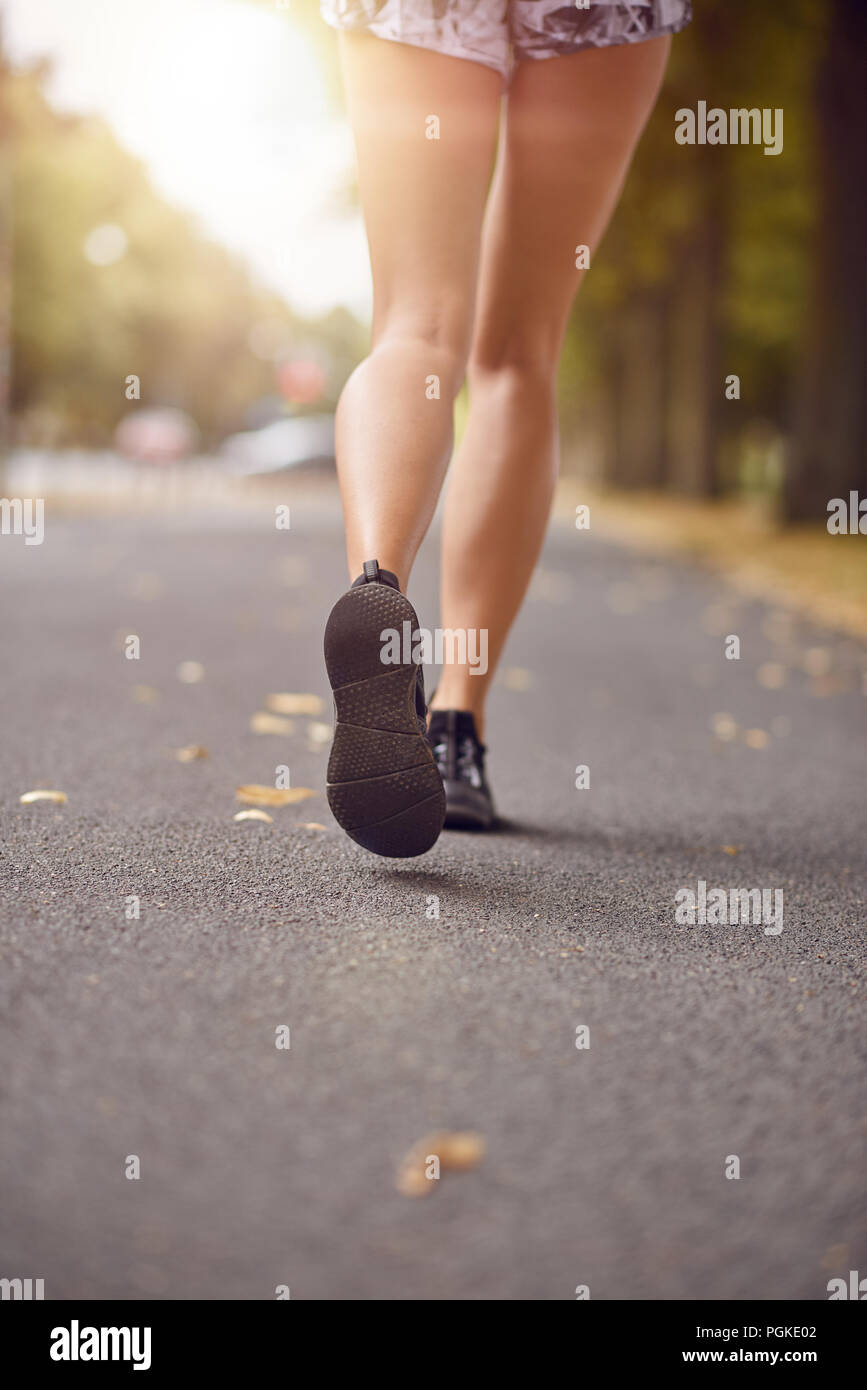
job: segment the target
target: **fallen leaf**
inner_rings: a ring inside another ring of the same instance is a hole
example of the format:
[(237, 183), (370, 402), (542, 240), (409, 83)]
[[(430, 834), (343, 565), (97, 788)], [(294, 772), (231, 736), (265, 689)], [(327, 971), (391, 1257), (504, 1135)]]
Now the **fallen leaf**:
[(840, 675), (828, 675), (812, 679), (810, 683), (810, 693), (815, 696), (824, 697), (842, 693), (850, 687), (846, 678)]
[(723, 741), (730, 741), (736, 738), (738, 726), (732, 716), (726, 713), (715, 713), (711, 721), (711, 727), (715, 737)]
[(485, 1152), (485, 1142), (482, 1135), (471, 1131), (458, 1132), (435, 1132), (420, 1139), (407, 1153), (398, 1170), (396, 1186), (403, 1195), (415, 1197), (428, 1196), (433, 1189), (437, 1180), (425, 1174), (431, 1157), (438, 1158), (440, 1171), (468, 1171), (480, 1164)]
[(827, 1270), (832, 1270), (845, 1267), (849, 1262), (849, 1247), (845, 1244), (837, 1244), (829, 1247), (827, 1251), (825, 1252), (821, 1261), (821, 1267)]
[(176, 675), (181, 682), (190, 684), (197, 683), (203, 680), (205, 673), (204, 665), (196, 661), (183, 661), (177, 668)]
[(744, 732), (744, 741), (750, 748), (757, 749), (764, 749), (767, 745), (769, 741), (768, 735), (764, 730), (758, 729), (751, 729)]
[(436, 1150), (440, 1159), (440, 1166), (457, 1171), (467, 1171), (477, 1166), (482, 1160), (485, 1150), (485, 1142), (483, 1136), (475, 1132), (447, 1132), (437, 1136), (439, 1146)]
[(332, 738), (332, 730), (330, 725), (322, 722), (309, 722), (307, 726), (307, 735), (310, 741), (317, 745), (324, 745), (330, 742)]
[(27, 804), (39, 801), (50, 801), (61, 804), (68, 800), (66, 793), (56, 790), (37, 789), (21, 795), (19, 799), (21, 803)]
[(272, 786), (256, 784), (247, 784), (236, 789), (236, 798), (240, 801), (252, 805), (277, 806), (283, 806), (295, 803), (316, 795), (315, 791), (304, 787), (279, 789)]
[(175, 750), (175, 757), (178, 762), (187, 763), (197, 760), (209, 758), (209, 752), (207, 748), (201, 745), (190, 745)]
[(736, 856), (739, 852), (738, 846), (728, 845), (721, 846), (722, 851), (731, 856)]
[(315, 715), (321, 712), (323, 703), (320, 697), (314, 694), (277, 693), (268, 695), (265, 702), (268, 709), (277, 714), (286, 715)]
[(283, 583), (290, 587), (299, 587), (305, 583), (309, 574), (309, 564), (302, 556), (288, 556), (282, 558), (277, 565), (277, 572)]
[(527, 691), (533, 686), (533, 675), (528, 669), (517, 667), (503, 669), (503, 684), (512, 691)]
[(250, 718), (250, 730), (257, 734), (267, 734), (288, 735), (294, 733), (294, 725), (292, 721), (274, 714), (263, 711), (258, 711)]
[(302, 828), (313, 830), (322, 831), (326, 831), (326, 826), (315, 822), (309, 823), (302, 823)]
[(757, 673), (757, 682), (766, 689), (779, 689), (783, 687), (787, 678), (787, 668), (781, 663), (768, 661), (761, 664)]
[(273, 823), (273, 818), (264, 811), (256, 809), (249, 809), (238, 812), (233, 816), (233, 820), (238, 821), (254, 820), (269, 823)]
[(533, 576), (528, 596), (530, 600), (539, 600), (555, 604), (561, 604), (569, 602), (573, 591), (573, 581), (569, 575), (552, 571), (537, 569)]
[(832, 662), (832, 654), (828, 648), (814, 647), (806, 650), (802, 655), (802, 662), (803, 668), (807, 674), (813, 677), (819, 677), (827, 675), (831, 668)]

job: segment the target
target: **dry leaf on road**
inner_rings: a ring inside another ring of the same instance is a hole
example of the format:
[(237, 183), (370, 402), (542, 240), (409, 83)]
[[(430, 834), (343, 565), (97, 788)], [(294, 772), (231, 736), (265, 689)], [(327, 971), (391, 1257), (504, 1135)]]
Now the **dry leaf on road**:
[(191, 684), (198, 683), (204, 679), (205, 673), (205, 669), (203, 665), (196, 661), (185, 661), (179, 664), (176, 671), (177, 677), (182, 683)]
[(250, 719), (250, 730), (257, 734), (265, 734), (288, 735), (294, 732), (294, 725), (291, 720), (263, 711), (257, 711)]
[(446, 1132), (434, 1132), (417, 1141), (407, 1153), (399, 1168), (396, 1181), (397, 1188), (404, 1195), (415, 1197), (428, 1196), (433, 1189), (437, 1180), (434, 1176), (428, 1176), (427, 1171), (433, 1159), (438, 1159), (440, 1171), (468, 1171), (478, 1166), (485, 1154), (485, 1140), (481, 1134), (471, 1131)]
[(534, 684), (533, 674), (527, 668), (512, 667), (503, 669), (502, 682), (510, 691), (524, 692), (529, 690)]
[(56, 790), (37, 789), (21, 795), (19, 799), (21, 803), (27, 804), (39, 801), (50, 801), (61, 804), (67, 802), (67, 797), (66, 793)]
[(205, 746), (199, 745), (189, 745), (173, 751), (177, 761), (184, 763), (188, 763), (197, 760), (207, 759), (209, 756), (209, 751)]
[(283, 806), (296, 803), (317, 794), (311, 789), (302, 787), (281, 789), (271, 786), (255, 784), (247, 784), (236, 788), (236, 796), (239, 801), (252, 805), (273, 806)]
[(277, 693), (268, 695), (265, 702), (268, 709), (277, 714), (286, 715), (316, 715), (321, 712), (323, 703), (320, 697), (314, 694)]
[(323, 746), (331, 742), (332, 736), (332, 729), (329, 724), (321, 722), (314, 721), (307, 724), (307, 736), (311, 743), (318, 746)]
[(763, 749), (767, 747), (769, 740), (768, 735), (763, 729), (750, 729), (745, 731), (743, 737), (745, 742), (750, 748), (757, 749)]
[(264, 811), (256, 809), (249, 809), (238, 812), (234, 815), (232, 820), (239, 821), (254, 820), (269, 823), (273, 823), (273, 818)]
[(732, 741), (737, 737), (738, 725), (731, 715), (721, 712), (713, 715), (711, 722), (711, 728), (716, 738), (722, 741)]

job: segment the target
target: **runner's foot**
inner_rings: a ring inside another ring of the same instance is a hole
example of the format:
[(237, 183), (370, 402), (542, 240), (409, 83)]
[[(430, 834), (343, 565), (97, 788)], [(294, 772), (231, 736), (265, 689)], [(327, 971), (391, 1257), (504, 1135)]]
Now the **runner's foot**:
[(425, 705), (422, 668), (407, 655), (399, 664), (385, 664), (382, 658), (387, 628), (403, 634), (406, 621), (413, 636), (418, 627), (417, 615), (391, 572), (380, 569), (376, 560), (364, 563), (364, 571), (333, 607), (325, 629), (325, 661), (335, 701), (336, 723), (327, 774), (327, 798), (336, 820), (351, 838), (373, 853), (391, 857), (410, 857), (424, 853), (437, 841), (445, 815), (445, 793), (432, 751), (425, 735)]
[(446, 792), (446, 828), (487, 829), (495, 822), (496, 815), (485, 773), (485, 747), (478, 738), (473, 713), (466, 711), (433, 709), (427, 734)]

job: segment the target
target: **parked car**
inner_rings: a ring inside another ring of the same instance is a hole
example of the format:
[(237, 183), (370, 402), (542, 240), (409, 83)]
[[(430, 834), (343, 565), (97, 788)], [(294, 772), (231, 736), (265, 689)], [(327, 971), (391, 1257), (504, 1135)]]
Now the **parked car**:
[(331, 464), (334, 460), (334, 415), (291, 416), (274, 422), (260, 429), (242, 432), (229, 437), (223, 443), (220, 451), (234, 473), (245, 474), (269, 473), (311, 464), (324, 463)]
[(199, 447), (200, 437), (198, 427), (186, 411), (173, 407), (146, 407), (134, 411), (125, 416), (116, 429), (115, 442), (117, 450), (125, 457), (139, 461), (165, 464), (177, 462), (194, 454)]

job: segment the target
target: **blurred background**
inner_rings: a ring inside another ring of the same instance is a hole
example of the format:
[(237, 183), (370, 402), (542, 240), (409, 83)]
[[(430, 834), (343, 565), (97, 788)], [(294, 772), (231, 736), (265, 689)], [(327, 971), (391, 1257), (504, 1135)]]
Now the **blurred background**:
[[(545, 551), (501, 669), (491, 712), (492, 781), (504, 825), (492, 836), (446, 835), (424, 861), (373, 861), (338, 832), (323, 796), (331, 728), (321, 631), (345, 577), (332, 441), (334, 404), (368, 340), (369, 273), (333, 34), (308, 0), (0, 0), (0, 496), (45, 499), (45, 545), (0, 536), (4, 612), (0, 1032), (5, 1110), (0, 1158), (0, 1276), (46, 1278), (47, 1298), (267, 1298), (291, 1283), (293, 1298), (571, 1298), (579, 1282), (600, 1299), (825, 1298), (827, 1278), (866, 1269), (858, 1054), (862, 1032), (864, 731), (867, 661), (867, 539), (828, 533), (828, 499), (867, 492), (865, 426), (865, 0), (696, 0), (614, 221), (581, 291), (569, 330), (560, 381), (563, 475)], [(684, 933), (671, 920), (676, 891), (695, 881), (785, 887), (785, 933)], [(675, 143), (675, 112), (698, 105), (783, 109), (784, 151)], [(407, 1159), (454, 1135), (483, 1136), (488, 1156), (420, 1203), (395, 1183)], [(432, 534), (413, 573), (411, 595), (435, 622), (438, 559)], [(585, 1019), (593, 1023), (592, 1065), (572, 1044)], [(743, 1154), (745, 1182), (722, 1179), (724, 1155)], [(144, 1182), (127, 1184), (122, 1161), (143, 1155)], [(274, 1048), (274, 1027), (292, 1024), (292, 1054)], [(276, 528), (274, 504), (291, 505), (291, 532)], [(574, 529), (579, 504), (591, 505), (591, 533)], [(727, 660), (728, 633), (743, 639), (743, 659)], [(593, 763), (592, 799), (575, 781)]]
[[(153, 470), (189, 463), (188, 477), (239, 479), (327, 462), (332, 452), (331, 416), (343, 382), (365, 349), (370, 286), (349, 133), (343, 118), (334, 34), (321, 21), (313, 0), (116, 0), (0, 0), (0, 215), (3, 249), (0, 265), (0, 431), (6, 464), (5, 492), (100, 498), (166, 491)], [(675, 42), (665, 91), (646, 133), (620, 207), (574, 312), (560, 378), (564, 484), (622, 494), (633, 515), (653, 516), (711, 545), (696, 505), (715, 500), (726, 508), (730, 537), (804, 522), (824, 530), (828, 500), (866, 486), (864, 324), (867, 313), (867, 201), (858, 171), (867, 137), (863, 84), (867, 7), (855, 0), (696, 1), (694, 22)], [(674, 111), (698, 102), (784, 109), (784, 152), (768, 158), (760, 147), (682, 146), (673, 139)], [(724, 382), (737, 374), (741, 398), (726, 399)]]

